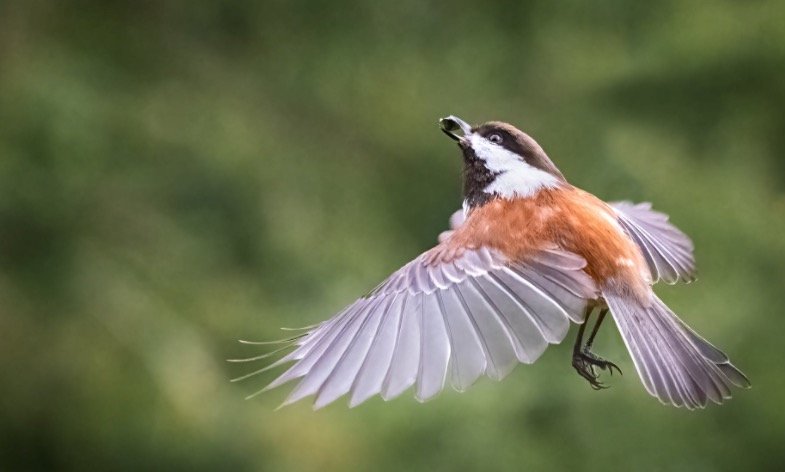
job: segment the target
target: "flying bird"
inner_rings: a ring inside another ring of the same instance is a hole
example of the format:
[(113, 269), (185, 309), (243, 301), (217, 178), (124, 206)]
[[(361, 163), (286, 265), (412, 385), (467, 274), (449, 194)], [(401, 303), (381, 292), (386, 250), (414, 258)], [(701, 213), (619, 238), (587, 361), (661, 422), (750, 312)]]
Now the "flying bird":
[[(596, 390), (604, 387), (598, 372), (621, 372), (620, 368), (592, 351), (592, 344), (608, 312), (612, 316), (646, 391), (664, 404), (695, 409), (730, 398), (732, 386), (749, 388), (748, 378), (730, 362), (726, 355), (690, 328), (659, 299), (651, 288), (658, 280), (669, 284), (696, 279), (692, 241), (649, 204), (607, 203), (570, 184), (535, 140), (510, 124), (494, 121), (473, 127), (456, 116), (440, 119), (441, 130), (459, 145), (464, 164), (463, 208), (451, 218), (452, 229), (441, 234), (437, 245), (405, 265), (371, 291), (328, 320), (305, 329), (302, 334), (280, 342), (292, 350), (270, 365), (234, 380), (244, 379), (284, 364), (294, 363), (270, 384), (250, 397), (293, 380), (300, 380), (283, 405), (314, 395), (314, 408), (320, 408), (347, 394), (352, 408), (377, 394), (388, 401), (414, 386), (416, 399), (424, 402), (439, 393), (448, 381), (457, 391), (464, 391), (483, 375), (500, 381), (519, 363), (534, 363), (549, 345), (563, 342), (572, 321), (579, 326), (572, 354), (572, 367)], [(593, 313), (597, 320), (584, 343), (585, 329)], [(251, 361), (268, 357), (271, 353), (235, 361)]]

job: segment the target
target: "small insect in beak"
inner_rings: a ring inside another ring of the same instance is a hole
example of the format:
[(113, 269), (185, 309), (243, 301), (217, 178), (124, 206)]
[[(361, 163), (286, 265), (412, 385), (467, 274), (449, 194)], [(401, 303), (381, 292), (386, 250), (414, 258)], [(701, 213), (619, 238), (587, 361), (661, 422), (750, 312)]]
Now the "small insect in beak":
[[(448, 137), (460, 143), (464, 142), (471, 133), (471, 125), (470, 125), (456, 116), (451, 115), (440, 119), (439, 122), (441, 129)], [(455, 133), (457, 131), (462, 131), (463, 137)]]

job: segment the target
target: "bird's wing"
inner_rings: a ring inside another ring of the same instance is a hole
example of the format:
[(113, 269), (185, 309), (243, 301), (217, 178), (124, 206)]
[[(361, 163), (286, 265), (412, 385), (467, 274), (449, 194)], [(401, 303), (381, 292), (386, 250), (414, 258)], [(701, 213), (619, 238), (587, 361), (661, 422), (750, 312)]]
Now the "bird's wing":
[(295, 379), (301, 379), (284, 403), (289, 404), (315, 394), (314, 408), (320, 408), (349, 393), (352, 407), (379, 393), (387, 401), (416, 384), (416, 399), (424, 401), (441, 392), (447, 379), (456, 390), (463, 391), (483, 374), (501, 380), (518, 362), (533, 363), (548, 345), (562, 341), (569, 329), (569, 320), (582, 323), (586, 301), (597, 297), (594, 281), (583, 270), (586, 263), (581, 257), (555, 249), (544, 250), (530, 258), (525, 264), (511, 262), (501, 254), (490, 249), (464, 250), (460, 256), (439, 260), (441, 245), (420, 256), (393, 274), (368, 295), (356, 301), (334, 317), (316, 326), (293, 343), (296, 348), (273, 365), (294, 361), (293, 365), (263, 390), (268, 390)]
[(696, 270), (692, 242), (686, 235), (668, 221), (668, 215), (652, 210), (650, 203), (635, 204), (625, 201), (609, 203), (617, 215), (619, 223), (639, 247), (651, 270), (653, 282), (661, 280), (669, 284), (674, 284), (679, 281), (690, 282), (696, 279)]

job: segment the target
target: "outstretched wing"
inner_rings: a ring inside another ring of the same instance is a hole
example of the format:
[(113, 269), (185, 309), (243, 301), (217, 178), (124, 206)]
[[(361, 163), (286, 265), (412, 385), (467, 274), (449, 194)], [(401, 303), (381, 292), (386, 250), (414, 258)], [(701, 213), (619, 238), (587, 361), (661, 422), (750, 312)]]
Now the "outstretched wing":
[(296, 348), (272, 366), (294, 361), (293, 365), (263, 390), (267, 390), (296, 379), (301, 379), (284, 403), (289, 404), (311, 395), (316, 395), (314, 407), (319, 408), (350, 392), (350, 407), (378, 394), (388, 401), (416, 384), (416, 398), (423, 402), (440, 392), (448, 379), (456, 390), (463, 391), (484, 374), (500, 380), (519, 362), (533, 363), (548, 345), (561, 342), (569, 329), (569, 319), (581, 324), (587, 300), (597, 298), (594, 282), (583, 270), (586, 261), (576, 255), (557, 250), (543, 250), (524, 264), (514, 263), (499, 253), (488, 249), (466, 250), (459, 256), (441, 261), (438, 245), (397, 271), (373, 291), (295, 341)]
[(653, 283), (662, 280), (669, 284), (674, 284), (679, 281), (690, 282), (696, 280), (696, 272), (692, 241), (684, 233), (668, 222), (668, 215), (652, 210), (650, 203), (635, 204), (624, 201), (609, 203), (615, 211), (619, 222), (629, 236), (636, 242), (648, 264), (652, 275)]

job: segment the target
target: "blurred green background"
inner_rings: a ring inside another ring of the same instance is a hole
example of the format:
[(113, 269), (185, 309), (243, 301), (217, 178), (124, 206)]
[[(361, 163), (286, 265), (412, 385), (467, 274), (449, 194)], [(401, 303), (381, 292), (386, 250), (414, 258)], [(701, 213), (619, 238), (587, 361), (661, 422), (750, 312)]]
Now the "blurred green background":
[[(0, 2), (0, 469), (5, 470), (506, 470), (765, 470), (785, 464), (785, 314), (785, 3), (778, 1), (555, 2), (399, 1), (392, 2), (216, 1), (7, 1)], [(246, 401), (242, 399), (274, 377), (274, 372), (234, 385), (228, 380), (260, 366), (228, 364), (224, 359), (259, 354), (261, 348), (237, 344), (237, 338), (276, 339), (279, 326), (307, 325), (326, 318), (433, 243), (461, 199), (459, 150), (437, 130), (436, 119), (451, 113), (475, 122), (496, 119), (508, 120), (534, 135), (573, 183), (607, 199), (650, 200), (695, 239), (701, 279), (691, 286), (659, 287), (659, 293), (684, 319), (730, 354), (754, 383), (726, 405), (692, 413), (663, 406), (646, 394), (612, 325), (601, 333), (597, 350), (620, 364), (626, 376), (607, 379), (613, 388), (596, 393), (570, 368), (570, 342), (551, 348), (536, 365), (517, 368), (502, 384), (485, 379), (463, 395), (450, 391), (422, 406), (409, 393), (388, 404), (377, 398), (351, 411), (342, 401), (314, 414), (306, 401), (276, 412), (286, 388)]]

